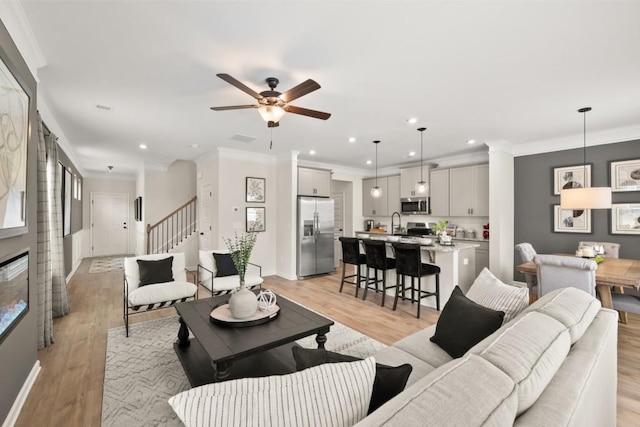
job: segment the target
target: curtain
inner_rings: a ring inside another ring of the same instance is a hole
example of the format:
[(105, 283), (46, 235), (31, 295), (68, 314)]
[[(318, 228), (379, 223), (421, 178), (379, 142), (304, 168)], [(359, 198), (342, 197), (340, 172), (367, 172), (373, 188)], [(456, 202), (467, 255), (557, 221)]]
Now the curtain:
[(69, 306), (67, 294), (66, 279), (64, 275), (64, 257), (62, 241), (62, 222), (60, 197), (61, 193), (61, 185), (60, 178), (57, 172), (58, 160), (56, 137), (51, 134), (45, 136), (43, 123), (38, 112), (37, 179), (37, 289), (38, 311), (38, 349), (54, 344), (53, 329), (53, 317), (63, 316), (69, 313)]

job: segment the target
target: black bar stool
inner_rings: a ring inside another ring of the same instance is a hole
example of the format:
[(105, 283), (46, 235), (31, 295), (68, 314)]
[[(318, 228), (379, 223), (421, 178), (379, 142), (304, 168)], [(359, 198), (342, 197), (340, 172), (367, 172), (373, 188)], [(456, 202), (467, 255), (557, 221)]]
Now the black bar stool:
[[(396, 268), (396, 259), (386, 257), (386, 242), (379, 240), (369, 240), (361, 240), (365, 248), (367, 269), (366, 270), (366, 284), (364, 289), (363, 300), (366, 300), (367, 292), (368, 289), (372, 289), (378, 292), (382, 291), (382, 301), (381, 306), (384, 306), (385, 302), (386, 289), (393, 288), (397, 285), (389, 286), (386, 285), (386, 270), (388, 270)], [(369, 269), (374, 268), (374, 278), (369, 278)], [(378, 279), (378, 271), (382, 271), (382, 279)], [(382, 288), (380, 289), (379, 284), (382, 283)]]
[[(355, 296), (358, 297), (358, 292), (360, 287), (360, 283), (367, 280), (367, 278), (361, 275), (361, 265), (366, 265), (366, 255), (359, 253), (360, 247), (359, 241), (357, 238), (347, 237), (339, 237), (342, 247), (342, 259), (343, 263), (342, 268), (342, 277), (339, 292), (343, 291), (344, 282), (356, 285)], [(346, 264), (354, 265), (356, 269), (356, 274), (346, 275)], [(350, 281), (345, 279), (356, 277), (356, 281)]]
[[(441, 270), (437, 265), (422, 263), (420, 246), (416, 244), (397, 243), (393, 242), (392, 246), (394, 250), (396, 259), (397, 287), (394, 301), (393, 310), (396, 310), (400, 290), (402, 287), (403, 299), (405, 299), (407, 289), (411, 289), (411, 302), (418, 302), (417, 311), (417, 318), (420, 318), (421, 299), (432, 296), (436, 296), (436, 307), (438, 311), (440, 310), (439, 289), (439, 275)], [(422, 289), (421, 284), (421, 277), (431, 275), (435, 275), (435, 280), (436, 288), (435, 292), (430, 292)], [(411, 284), (410, 288), (405, 287), (405, 276), (411, 276)], [(418, 283), (416, 289), (415, 282), (416, 277)]]

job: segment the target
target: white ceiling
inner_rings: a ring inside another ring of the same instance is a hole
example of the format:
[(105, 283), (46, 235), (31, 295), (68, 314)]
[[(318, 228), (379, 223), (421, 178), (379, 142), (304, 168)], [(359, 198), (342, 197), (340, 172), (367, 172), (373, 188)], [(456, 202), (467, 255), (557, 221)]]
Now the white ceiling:
[[(582, 116), (575, 111), (582, 106), (594, 107), (587, 119), (588, 131), (595, 132), (640, 125), (640, 2), (550, 2), (284, 1), (161, 1), (22, 1), (22, 6), (47, 64), (38, 71), (40, 90), (85, 172), (103, 171), (111, 164), (120, 172), (134, 172), (141, 162), (166, 164), (178, 159), (196, 160), (220, 146), (278, 155), (296, 149), (302, 159), (368, 169), (364, 161), (374, 157), (373, 139), (380, 139), (379, 167), (387, 167), (409, 162), (405, 155), (420, 148), (419, 126), (425, 126), (425, 158), (437, 158), (478, 148), (465, 143), (470, 137), (482, 143), (503, 140), (516, 145), (573, 135), (582, 139)], [(212, 111), (208, 107), (254, 103), (251, 97), (216, 77), (216, 73), (227, 73), (259, 92), (268, 89), (264, 79), (272, 75), (280, 80), (279, 90), (284, 91), (311, 77), (323, 88), (294, 101), (293, 105), (333, 113), (328, 122), (288, 113), (273, 132), (273, 150), (269, 150), (270, 132), (256, 110)], [(256, 137), (252, 143), (234, 141), (231, 137), (238, 134)], [(111, 113), (96, 109), (97, 104), (112, 107)], [(420, 120), (412, 126), (405, 120), (413, 115)], [(138, 148), (140, 142), (149, 145), (145, 152)], [(346, 140), (353, 135), (358, 139), (354, 144)]]

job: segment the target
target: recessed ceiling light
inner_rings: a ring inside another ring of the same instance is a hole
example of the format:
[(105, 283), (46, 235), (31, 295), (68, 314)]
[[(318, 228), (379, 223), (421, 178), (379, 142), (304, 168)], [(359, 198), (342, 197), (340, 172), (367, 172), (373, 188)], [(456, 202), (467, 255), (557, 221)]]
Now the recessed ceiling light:
[(417, 123), (418, 119), (414, 117), (411, 117), (406, 120), (408, 124), (413, 124)]
[(139, 148), (145, 150), (143, 149), (147, 149), (147, 145), (145, 144), (141, 144), (140, 143)]
[(353, 143), (356, 142), (356, 138), (354, 137), (349, 137), (348, 140), (349, 143)]
[(473, 144), (477, 141), (473, 139), (471, 139), (466, 141), (468, 142), (466, 143), (471, 144)]
[(309, 153), (311, 155), (315, 155), (316, 153), (316, 151), (314, 150), (310, 150)]
[(191, 148), (195, 149), (199, 148), (199, 144), (191, 144)]
[(366, 163), (367, 165), (371, 165), (372, 163), (372, 161), (371, 160), (367, 160)]
[(410, 151), (412, 152), (409, 152), (409, 156), (411, 157), (415, 156), (416, 153), (414, 151)]

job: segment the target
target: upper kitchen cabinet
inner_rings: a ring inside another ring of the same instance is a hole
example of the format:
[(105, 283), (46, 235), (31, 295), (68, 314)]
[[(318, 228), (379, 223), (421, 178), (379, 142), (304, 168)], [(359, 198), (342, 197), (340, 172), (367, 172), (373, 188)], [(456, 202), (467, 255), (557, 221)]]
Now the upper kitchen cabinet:
[(394, 211), (400, 212), (400, 176), (391, 176), (387, 177), (378, 178), (377, 182), (382, 191), (382, 196), (379, 198), (373, 198), (371, 195), (371, 190), (376, 184), (376, 178), (363, 179), (363, 216), (369, 217), (382, 216), (390, 216)]
[(450, 212), (449, 199), (449, 169), (442, 169), (438, 170), (434, 170), (430, 171), (430, 193), (431, 215), (436, 216), (449, 216)]
[(331, 170), (318, 169), (303, 167), (298, 167), (298, 195), (303, 196), (330, 197), (331, 193)]
[(450, 216), (489, 216), (489, 171), (488, 164), (479, 165), (457, 168), (453, 168), (449, 170), (449, 196)]
[[(400, 193), (400, 198), (419, 197), (426, 197), (427, 194), (422, 195), (417, 193), (415, 189), (416, 185), (421, 179), (421, 167), (412, 167), (410, 168), (401, 169), (400, 182), (401, 186)], [(429, 166), (423, 165), (422, 177), (427, 184), (429, 184)]]

